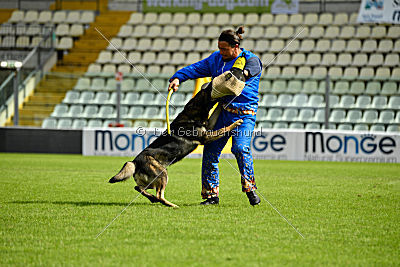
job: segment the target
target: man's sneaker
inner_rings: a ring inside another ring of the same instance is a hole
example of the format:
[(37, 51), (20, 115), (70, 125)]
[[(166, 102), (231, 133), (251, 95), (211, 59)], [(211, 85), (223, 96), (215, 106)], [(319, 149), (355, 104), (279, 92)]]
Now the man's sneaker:
[(250, 204), (254, 206), (254, 205), (258, 205), (260, 203), (260, 199), (258, 195), (257, 195), (255, 191), (249, 191), (251, 192), (246, 192), (246, 194), (249, 200)]
[(200, 205), (218, 205), (219, 203), (219, 197), (211, 197), (200, 203)]

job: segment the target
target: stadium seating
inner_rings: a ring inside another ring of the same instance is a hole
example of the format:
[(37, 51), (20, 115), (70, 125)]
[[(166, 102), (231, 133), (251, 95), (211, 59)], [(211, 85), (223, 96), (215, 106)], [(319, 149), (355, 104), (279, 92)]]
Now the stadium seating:
[[(162, 123), (165, 100), (158, 92), (165, 92), (169, 77), (182, 66), (196, 62), (217, 49), (215, 38), (227, 25), (244, 23), (247, 27), (242, 46), (258, 54), (267, 68), (263, 74), (259, 89), (260, 106), (257, 118), (257, 127), (268, 127), (300, 129), (323, 129), (325, 101), (325, 78), (328, 73), (331, 81), (330, 88), (331, 127), (346, 130), (396, 130), (400, 101), (400, 58), (400, 26), (394, 25), (356, 24), (356, 14), (338, 13), (313, 13), (286, 15), (260, 14), (162, 13), (132, 13), (128, 22), (120, 28), (112, 43), (124, 53), (134, 68), (111, 46), (100, 53), (96, 62), (89, 67), (86, 74), (79, 79), (73, 91), (68, 92), (60, 108), (56, 108), (51, 117), (57, 120), (60, 113), (66, 113), (72, 120), (71, 127), (80, 127), (94, 125), (106, 125), (106, 117), (96, 118), (92, 115), (99, 114), (101, 105), (114, 106), (114, 110), (107, 115), (115, 115), (116, 93), (112, 94), (116, 87), (113, 72), (124, 71), (124, 79), (121, 86), (123, 93), (121, 101), (125, 119), (136, 121), (131, 125), (166, 126)], [(75, 30), (79, 33), (79, 25), (84, 25), (82, 12), (58, 12), (44, 11), (36, 14), (32, 12), (14, 12), (10, 21), (36, 22), (42, 24), (51, 22), (57, 25), (60, 48), (69, 49)], [(194, 80), (183, 83), (173, 100), (179, 109), (189, 100), (194, 87)], [(14, 40), (3, 37), (1, 43), (4, 47), (13, 42), (22, 47), (27, 45), (27, 39), (18, 37)], [(79, 113), (73, 113), (72, 108), (79, 103), (84, 109)], [(291, 42), (292, 37), (304, 28), (298, 39)], [(140, 75), (135, 67), (143, 71), (149, 82)], [(64, 121), (59, 125), (64, 127), (69, 124)], [(287, 51), (280, 53), (287, 46)]]

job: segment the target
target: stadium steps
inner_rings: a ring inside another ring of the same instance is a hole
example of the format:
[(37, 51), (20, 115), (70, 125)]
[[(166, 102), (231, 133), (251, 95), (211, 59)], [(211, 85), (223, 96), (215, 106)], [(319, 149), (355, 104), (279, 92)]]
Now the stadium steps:
[(7, 22), (11, 16), (13, 11), (15, 10), (12, 9), (0, 9), (0, 24)]
[[(69, 10), (98, 10), (103, 11), (107, 10), (108, 6), (108, 0), (88, 1), (78, 1), (74, 0), (76, 1), (54, 1), (56, 2), (50, 5), (50, 10), (56, 10), (60, 9)], [(97, 3), (98, 1), (98, 7), (97, 5), (96, 1)]]
[(105, 36), (110, 39), (117, 35), (121, 26), (125, 24), (129, 19), (132, 12), (118, 11), (104, 11), (97, 16), (94, 22), (90, 24), (90, 27), (86, 30), (84, 35), (80, 36), (79, 40), (74, 42), (74, 46), (67, 55), (64, 55), (63, 59), (58, 61), (56, 66), (52, 71), (61, 72), (65, 72), (84, 73), (89, 65), (91, 63), (95, 62), (100, 52), (108, 47), (108, 42), (96, 31), (96, 27)]
[[(74, 43), (74, 47), (69, 54), (65, 55), (62, 60), (59, 60), (56, 65), (51, 71), (56, 74), (47, 74), (35, 89), (33, 94), (23, 106), (20, 110), (19, 124), (23, 126), (41, 126), (43, 119), (47, 118), (51, 113), (56, 105), (60, 103), (64, 97), (66, 92), (72, 89), (77, 81), (78, 76), (86, 72), (88, 65), (96, 60), (100, 52), (108, 46), (108, 42), (101, 37), (95, 28), (99, 29), (106, 37), (110, 39), (118, 33), (120, 27), (130, 19), (131, 12), (117, 11), (105, 11), (96, 16), (96, 21), (92, 23), (83, 36)], [(12, 118), (5, 125), (13, 125)]]
[[(19, 111), (19, 125), (24, 126), (35, 126), (40, 127), (42, 123), (43, 119), (47, 118), (51, 113), (56, 105), (61, 102), (64, 97), (66, 92), (72, 89), (75, 84), (76, 84), (77, 78), (71, 76), (67, 77), (61, 77), (58, 75), (48, 74), (42, 80), (35, 89), (33, 95), (30, 96), (27, 101)], [(13, 119), (11, 118), (6, 124), (7, 127), (13, 125)]]

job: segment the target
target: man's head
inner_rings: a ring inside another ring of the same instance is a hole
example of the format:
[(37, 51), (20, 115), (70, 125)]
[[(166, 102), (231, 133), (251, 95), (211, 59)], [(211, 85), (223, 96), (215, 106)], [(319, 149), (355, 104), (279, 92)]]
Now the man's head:
[(231, 30), (226, 30), (221, 33), (218, 40), (218, 47), (220, 51), (220, 53), (224, 61), (228, 61), (233, 59), (237, 57), (240, 53), (240, 41), (244, 38), (242, 38), (241, 34), (244, 33), (244, 27), (242, 26), (235, 31)]

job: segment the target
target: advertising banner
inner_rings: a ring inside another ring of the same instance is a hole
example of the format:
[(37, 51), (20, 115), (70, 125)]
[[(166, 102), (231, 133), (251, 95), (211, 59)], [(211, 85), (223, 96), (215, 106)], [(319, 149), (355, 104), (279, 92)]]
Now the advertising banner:
[(387, 23), (400, 24), (400, 0), (362, 0), (360, 7), (357, 21), (360, 23)]
[(299, 5), (299, 0), (285, 0), (287, 1), (279, 0), (143, 0), (143, 12), (183, 12), (187, 13), (191, 12), (212, 13), (248, 13), (252, 12), (257, 13), (291, 13), (289, 14), (298, 13)]
[[(265, 129), (261, 130), (256, 130), (253, 134), (251, 145), (252, 154), (255, 159), (264, 159), (312, 161), (341, 161), (364, 162), (381, 162), (400, 163), (400, 134), (384, 133), (332, 131), (278, 130)], [(162, 130), (145, 128), (100, 128), (99, 129), (87, 128), (83, 129), (82, 144), (83, 155), (95, 155), (122, 156), (133, 157), (139, 153), (159, 136), (164, 132)], [(234, 157), (229, 152), (231, 148), (226, 148), (223, 157)], [(195, 150), (189, 157), (201, 157), (201, 154), (197, 154), (199, 150)]]

